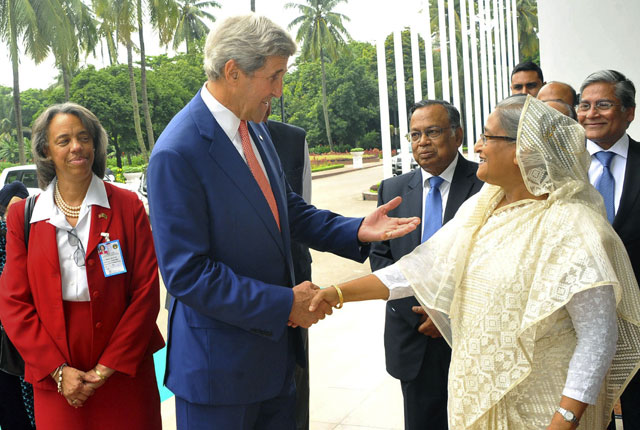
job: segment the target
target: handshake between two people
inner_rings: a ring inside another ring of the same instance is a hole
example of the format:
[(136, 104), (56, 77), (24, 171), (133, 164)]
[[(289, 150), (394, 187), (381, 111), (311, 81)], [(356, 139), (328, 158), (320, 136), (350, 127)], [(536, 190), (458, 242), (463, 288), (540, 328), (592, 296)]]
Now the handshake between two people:
[[(306, 281), (293, 287), (294, 299), (289, 318), (288, 325), (294, 327), (309, 327), (333, 312), (333, 307), (342, 303), (337, 288), (322, 289), (308, 281)], [(420, 223), (420, 217), (401, 218), (389, 217), (388, 212), (399, 206), (402, 201), (401, 197), (396, 197), (387, 203), (380, 206), (374, 211), (365, 217), (358, 231), (358, 240), (363, 243), (388, 240), (404, 236), (414, 230)]]

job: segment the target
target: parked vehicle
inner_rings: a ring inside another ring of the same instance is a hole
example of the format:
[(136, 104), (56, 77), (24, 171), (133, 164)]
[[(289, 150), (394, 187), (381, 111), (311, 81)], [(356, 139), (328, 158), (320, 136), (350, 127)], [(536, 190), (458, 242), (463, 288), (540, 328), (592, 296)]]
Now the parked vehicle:
[[(24, 165), (5, 168), (0, 175), (0, 187), (15, 181), (17, 180), (23, 183), (27, 188), (30, 195), (34, 195), (38, 194), (42, 191), (38, 186), (36, 167), (33, 163), (29, 165)], [(115, 175), (111, 170), (107, 168), (103, 179), (106, 181), (123, 188), (128, 188), (123, 184), (115, 182)]]
[(35, 164), (24, 165), (5, 168), (0, 175), (0, 187), (15, 181), (21, 181), (27, 188), (30, 195), (35, 195), (40, 193), (41, 191), (38, 184)]
[[(402, 174), (402, 158), (400, 154), (396, 155), (391, 158), (392, 172), (394, 176)], [(418, 164), (415, 160), (412, 153), (408, 153), (409, 157), (411, 161), (410, 164), (410, 170), (413, 170), (418, 167)]]

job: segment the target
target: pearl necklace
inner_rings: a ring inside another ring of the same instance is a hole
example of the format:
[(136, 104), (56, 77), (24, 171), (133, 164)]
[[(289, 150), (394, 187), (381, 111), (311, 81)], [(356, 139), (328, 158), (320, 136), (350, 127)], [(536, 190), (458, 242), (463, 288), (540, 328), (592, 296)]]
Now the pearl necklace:
[(82, 205), (76, 206), (71, 206), (66, 203), (62, 197), (58, 186), (58, 182), (56, 182), (54, 195), (54, 199), (55, 203), (65, 216), (72, 218), (79, 218), (80, 210)]

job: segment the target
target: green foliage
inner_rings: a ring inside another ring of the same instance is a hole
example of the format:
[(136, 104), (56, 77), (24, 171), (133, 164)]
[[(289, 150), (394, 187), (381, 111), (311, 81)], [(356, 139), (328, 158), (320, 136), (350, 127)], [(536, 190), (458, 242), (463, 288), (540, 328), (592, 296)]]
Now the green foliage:
[(381, 145), (380, 134), (377, 130), (372, 130), (365, 133), (362, 137), (357, 143), (358, 145), (366, 150), (368, 149), (372, 149), (376, 148), (381, 149)]
[[(346, 152), (354, 146), (364, 146), (359, 143), (368, 132), (379, 128), (379, 113), (375, 47), (371, 44), (351, 41), (347, 46), (349, 54), (341, 57), (334, 62), (326, 64), (328, 113), (335, 145), (333, 150)], [(287, 121), (303, 128), (307, 131), (307, 140), (311, 149), (320, 145), (326, 145), (326, 132), (322, 106), (320, 64), (319, 60), (304, 62), (299, 58), (292, 73), (285, 75), (284, 91), (285, 109)], [(274, 109), (277, 115), (280, 109)], [(274, 100), (274, 107), (278, 105)]]
[(6, 161), (0, 161), (0, 175), (2, 171), (7, 168), (19, 165), (19, 163), (14, 163)]
[(115, 176), (115, 181), (119, 183), (126, 183), (126, 179), (124, 175), (123, 169), (121, 168), (116, 167), (113, 171)]
[(325, 165), (314, 167), (312, 168), (312, 172), (318, 172), (323, 171), (336, 169), (345, 167), (345, 165), (343, 164), (333, 164), (331, 165)]
[(357, 147), (350, 149), (350, 152), (364, 152), (364, 148)]

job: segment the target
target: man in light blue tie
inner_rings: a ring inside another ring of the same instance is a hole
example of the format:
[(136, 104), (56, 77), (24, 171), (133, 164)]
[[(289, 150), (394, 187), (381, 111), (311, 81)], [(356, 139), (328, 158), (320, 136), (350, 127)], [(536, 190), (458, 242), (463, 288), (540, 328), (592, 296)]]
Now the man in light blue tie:
[[(589, 172), (590, 181), (603, 196), (608, 219), (622, 240), (629, 255), (636, 277), (640, 278), (640, 144), (632, 139), (626, 131), (635, 116), (635, 88), (632, 82), (621, 73), (614, 70), (601, 70), (588, 76), (582, 84), (580, 90), (581, 95), (577, 110), (579, 123), (585, 128), (587, 148), (592, 157)], [(624, 430), (640, 430), (640, 376), (637, 374), (625, 390), (621, 398)]]
[[(439, 100), (427, 100), (416, 103), (411, 109), (409, 137), (414, 157), (420, 168), (408, 173), (382, 181), (378, 193), (378, 204), (382, 205), (400, 195), (404, 203), (394, 210), (395, 216), (421, 216), (422, 226), (400, 240), (396, 239), (373, 243), (369, 262), (374, 271), (392, 264), (431, 236), (445, 223), (451, 219), (464, 201), (481, 189), (482, 183), (476, 176), (477, 164), (466, 160), (458, 151), (463, 139), (459, 113), (456, 108), (447, 102)], [(447, 378), (451, 350), (413, 296), (402, 299), (389, 301), (386, 306), (386, 317), (384, 338), (387, 371), (400, 381), (404, 399), (404, 412), (405, 430), (424, 429), (447, 430)]]

